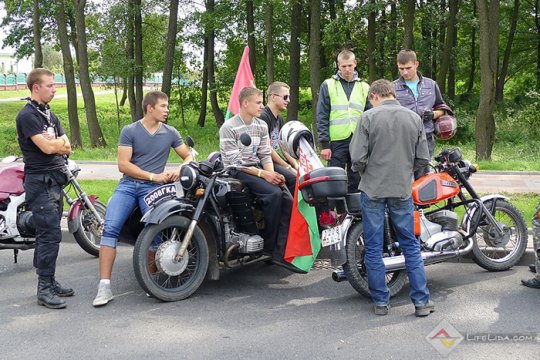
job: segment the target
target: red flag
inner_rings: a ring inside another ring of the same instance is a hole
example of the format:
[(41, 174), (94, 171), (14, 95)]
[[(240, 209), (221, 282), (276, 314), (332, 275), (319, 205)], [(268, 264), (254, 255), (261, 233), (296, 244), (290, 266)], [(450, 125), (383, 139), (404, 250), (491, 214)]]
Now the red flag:
[(250, 66), (249, 59), (249, 48), (250, 47), (246, 46), (243, 53), (236, 76), (232, 90), (231, 95), (227, 109), (227, 114), (226, 119), (230, 118), (229, 117), (230, 113), (235, 114), (239, 114), (239, 103), (238, 99), (239, 93), (244, 87), (255, 87), (254, 77)]

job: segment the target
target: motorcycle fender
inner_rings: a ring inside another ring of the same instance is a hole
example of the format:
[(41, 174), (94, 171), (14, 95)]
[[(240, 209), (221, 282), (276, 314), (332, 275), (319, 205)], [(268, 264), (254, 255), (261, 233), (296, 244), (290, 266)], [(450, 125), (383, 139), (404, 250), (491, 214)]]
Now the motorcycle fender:
[[(463, 217), (461, 227), (467, 234), (467, 236), (471, 236), (476, 230), (475, 228), (471, 233), (471, 227), (473, 223), (473, 219), (476, 219), (477, 214), (480, 210), (480, 206), (475, 202), (466, 212)], [(492, 194), (481, 197), (480, 200), (484, 205), (493, 200), (509, 200), (509, 198), (505, 196), (498, 194)], [(491, 210), (489, 206), (485, 206), (490, 210)]]
[(178, 199), (170, 199), (165, 201), (160, 202), (157, 206), (147, 211), (142, 218), (141, 222), (154, 224), (158, 224), (160, 223), (172, 215), (186, 211), (194, 212), (194, 208), (192, 205), (184, 203), (184, 202)]
[(341, 236), (342, 235), (341, 241), (335, 244), (329, 246), (329, 253), (332, 266), (340, 266), (346, 263), (347, 261), (345, 246), (348, 232), (350, 228), (353, 223), (354, 217), (348, 214), (341, 224), (342, 230)]
[[(84, 205), (81, 199), (77, 199), (71, 206), (67, 216), (68, 224), (68, 228), (69, 232), (73, 234), (78, 230), (79, 226), (79, 222), (76, 220), (80, 212), (84, 209)], [(97, 198), (97, 195), (87, 195), (91, 203), (94, 204)]]

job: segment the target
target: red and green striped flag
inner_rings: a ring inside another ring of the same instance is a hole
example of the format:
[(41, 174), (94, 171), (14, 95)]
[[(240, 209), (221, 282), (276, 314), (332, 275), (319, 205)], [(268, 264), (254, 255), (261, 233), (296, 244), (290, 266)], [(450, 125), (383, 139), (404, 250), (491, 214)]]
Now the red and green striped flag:
[(296, 182), (293, 206), (289, 230), (288, 239), (285, 251), (284, 259), (302, 271), (308, 272), (312, 267), (321, 247), (320, 237), (319, 233), (315, 208), (310, 206), (304, 201), (301, 191), (298, 190), (298, 181), (299, 177), (317, 168), (323, 167), (323, 165), (312, 148), (305, 139), (301, 139), (299, 146), (299, 165)]

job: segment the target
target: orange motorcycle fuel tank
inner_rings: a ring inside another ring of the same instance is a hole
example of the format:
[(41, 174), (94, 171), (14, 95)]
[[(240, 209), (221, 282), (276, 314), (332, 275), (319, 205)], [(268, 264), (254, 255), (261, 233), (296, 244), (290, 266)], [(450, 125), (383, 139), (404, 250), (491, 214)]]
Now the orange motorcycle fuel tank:
[(415, 181), (412, 186), (412, 192), (413, 200), (416, 205), (430, 205), (455, 196), (460, 192), (460, 185), (450, 175), (444, 172), (439, 173), (431, 173), (424, 176)]

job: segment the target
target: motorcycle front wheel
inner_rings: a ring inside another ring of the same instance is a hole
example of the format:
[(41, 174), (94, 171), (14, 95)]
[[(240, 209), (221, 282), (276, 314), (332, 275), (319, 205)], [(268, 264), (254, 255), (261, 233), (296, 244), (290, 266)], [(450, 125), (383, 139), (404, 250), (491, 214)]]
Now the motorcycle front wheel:
[[(78, 229), (72, 234), (81, 248), (91, 255), (97, 257), (99, 256), (101, 235), (103, 230), (102, 227), (90, 209), (84, 208), (79, 213), (75, 219), (78, 223)], [(103, 221), (105, 219), (106, 207), (101, 201), (96, 201), (93, 205)]]
[[(527, 228), (523, 217), (517, 208), (512, 204), (504, 200), (499, 200), (496, 201), (495, 211), (493, 215), (497, 223), (503, 230), (501, 236), (495, 231), (495, 227), (484, 215), (473, 239), (473, 243), (472, 258), (474, 262), (483, 268), (490, 271), (503, 271), (508, 269), (515, 265), (525, 253), (528, 239)], [(486, 206), (490, 210), (491, 204), (487, 203)]]
[[(362, 295), (371, 298), (366, 271), (363, 259), (364, 249), (363, 228), (361, 222), (355, 222), (348, 231), (346, 242), (346, 251), (347, 263), (343, 264), (343, 269), (346, 275), (347, 279), (354, 289)], [(402, 289), (406, 282), (407, 276), (405, 271), (401, 270), (392, 272), (386, 273), (386, 279), (390, 297), (395, 296)]]
[(133, 264), (135, 275), (140, 285), (147, 293), (156, 298), (168, 302), (182, 300), (193, 294), (201, 285), (207, 272), (209, 260), (209, 253), (207, 243), (203, 232), (196, 226), (190, 243), (183, 257), (179, 261), (175, 260), (176, 255), (181, 246), (190, 223), (190, 219), (177, 215), (166, 218), (162, 223), (147, 225), (138, 237), (134, 247)]

